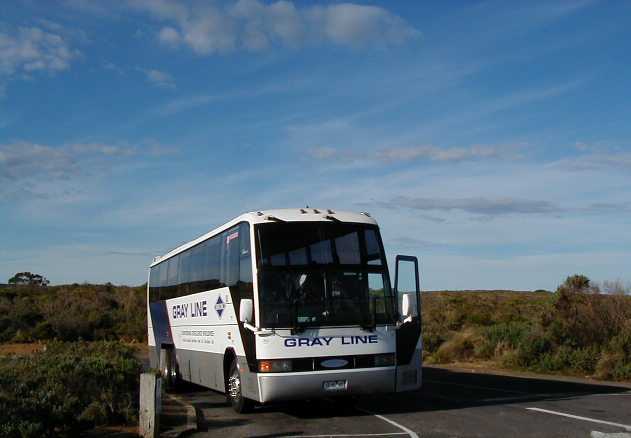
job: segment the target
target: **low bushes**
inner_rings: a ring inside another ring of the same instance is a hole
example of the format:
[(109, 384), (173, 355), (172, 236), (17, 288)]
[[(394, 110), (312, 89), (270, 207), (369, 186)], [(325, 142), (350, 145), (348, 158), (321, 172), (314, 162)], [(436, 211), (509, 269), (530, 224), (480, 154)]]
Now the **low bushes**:
[(540, 292), (447, 292), (425, 293), (423, 297), (424, 348), (427, 361), (438, 363), (481, 360), (494, 362), (498, 366), (545, 372), (560, 372), (581, 375), (588, 375), (603, 379), (631, 380), (631, 296), (600, 294), (585, 276), (574, 276), (568, 278), (554, 293)]
[(140, 363), (135, 357), (131, 348), (117, 342), (75, 343), (55, 343), (49, 343), (45, 351), (26, 356), (0, 357), (0, 437), (76, 436), (80, 431), (102, 424), (132, 422), (136, 420)]
[(42, 287), (32, 286), (17, 286), (0, 289), (0, 342), (27, 342), (54, 339), (66, 341), (85, 340), (133, 340), (142, 341), (146, 339), (146, 290), (145, 286), (133, 287), (106, 285), (75, 284), (71, 285)]

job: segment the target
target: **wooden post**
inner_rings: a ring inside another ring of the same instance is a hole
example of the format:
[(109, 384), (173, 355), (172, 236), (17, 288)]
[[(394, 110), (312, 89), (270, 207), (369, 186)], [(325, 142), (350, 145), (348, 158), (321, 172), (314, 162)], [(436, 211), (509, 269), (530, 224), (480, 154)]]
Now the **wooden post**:
[(142, 373), (140, 379), (139, 435), (145, 438), (158, 438), (160, 433), (159, 420), (161, 405), (161, 379), (153, 373)]

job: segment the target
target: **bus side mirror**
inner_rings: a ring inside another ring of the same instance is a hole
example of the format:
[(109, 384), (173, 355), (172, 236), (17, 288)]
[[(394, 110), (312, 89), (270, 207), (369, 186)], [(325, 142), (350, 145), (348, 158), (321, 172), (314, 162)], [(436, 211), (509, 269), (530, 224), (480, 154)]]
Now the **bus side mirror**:
[(404, 293), (402, 296), (401, 312), (404, 319), (406, 319), (412, 316), (412, 310), (411, 295), (413, 294), (408, 293)]
[(400, 314), (404, 323), (412, 321), (414, 316), (420, 317), (421, 302), (420, 301), (420, 285), (418, 267), (418, 260), (416, 256), (397, 255), (395, 261), (395, 279), (394, 292), (395, 296), (401, 298), (401, 308)]
[(252, 299), (243, 299), (240, 301), (239, 318), (240, 322), (245, 323), (250, 323), (253, 318), (253, 303)]

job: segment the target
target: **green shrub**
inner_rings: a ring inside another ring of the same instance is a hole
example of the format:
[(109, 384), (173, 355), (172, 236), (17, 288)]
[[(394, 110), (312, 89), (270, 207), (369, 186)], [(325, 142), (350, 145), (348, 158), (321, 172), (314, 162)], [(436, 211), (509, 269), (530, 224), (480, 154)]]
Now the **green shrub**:
[(520, 345), (523, 339), (527, 336), (531, 329), (528, 324), (521, 322), (514, 322), (505, 322), (484, 328), (482, 340), (477, 349), (477, 356), (484, 358), (491, 358), (497, 355), (499, 356), (501, 352), (508, 350), (514, 350)]
[(442, 334), (435, 332), (423, 331), (423, 350), (429, 353), (435, 353), (438, 349), (446, 339)]
[(138, 382), (141, 365), (134, 356), (131, 348), (115, 342), (89, 343), (51, 343), (45, 351), (28, 356), (0, 358), (0, 436), (13, 437), (58, 436), (76, 436), (80, 431), (98, 424), (128, 422), (134, 421), (137, 409)]
[(437, 363), (444, 363), (469, 360), (474, 357), (475, 350), (475, 346), (480, 340), (478, 335), (472, 330), (465, 330), (467, 331), (457, 333), (444, 343), (442, 343), (434, 355), (432, 355), (432, 360)]
[(25, 286), (0, 289), (0, 342), (27, 342), (52, 339), (67, 341), (86, 340), (111, 340), (144, 341), (146, 337), (146, 286), (132, 287), (107, 285), (73, 284), (75, 285), (51, 286), (46, 288)]
[(625, 359), (623, 355), (619, 353), (604, 352), (601, 356), (595, 368), (595, 376), (601, 379), (620, 380), (624, 380), (631, 381), (631, 362)]
[[(519, 366), (527, 368), (535, 365), (542, 360), (545, 355), (550, 355), (551, 345), (549, 340), (543, 335), (537, 332), (532, 332), (528, 336), (524, 337), (517, 350), (517, 363)], [(547, 358), (544, 360), (548, 361), (551, 359)]]
[(423, 294), (423, 339), (428, 361), (444, 363), (456, 361), (481, 359), (494, 361), (500, 366), (546, 372), (563, 372), (619, 380), (631, 380), (631, 296), (609, 295), (599, 294), (598, 288), (593, 286), (587, 277), (576, 275), (567, 278), (554, 293), (542, 291), (527, 293), (503, 291), (432, 292)]

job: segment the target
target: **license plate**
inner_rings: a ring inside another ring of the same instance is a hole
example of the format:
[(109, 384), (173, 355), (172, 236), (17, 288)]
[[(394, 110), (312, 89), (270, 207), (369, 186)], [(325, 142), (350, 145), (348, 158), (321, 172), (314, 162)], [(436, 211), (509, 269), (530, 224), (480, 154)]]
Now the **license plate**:
[(336, 380), (332, 381), (324, 381), (323, 384), (323, 390), (327, 392), (337, 392), (346, 391), (347, 389), (347, 381), (345, 380)]

